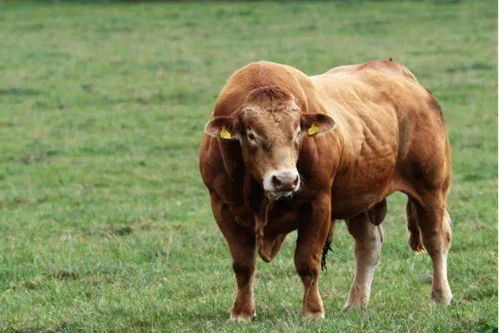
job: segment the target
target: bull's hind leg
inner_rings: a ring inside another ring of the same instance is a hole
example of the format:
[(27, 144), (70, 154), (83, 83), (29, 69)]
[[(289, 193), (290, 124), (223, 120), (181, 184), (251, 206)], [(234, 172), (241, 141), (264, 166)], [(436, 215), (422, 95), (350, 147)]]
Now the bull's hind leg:
[[(381, 223), (384, 216), (380, 217), (376, 212), (366, 212), (346, 221), (350, 234), (355, 238), (355, 252), (356, 272), (350, 292), (344, 308), (363, 308), (367, 307), (369, 301), (373, 276), (377, 264), (379, 260), (383, 238), (383, 233), (380, 225), (375, 225)], [(384, 203), (385, 207), (386, 212), (386, 203)]]
[(431, 258), (433, 266), (432, 299), (438, 303), (449, 304), (452, 298), (452, 293), (448, 283), (447, 272), (447, 259), (448, 253), (451, 243), (452, 234), (450, 226), (450, 218), (446, 208), (446, 194), (439, 191), (434, 193), (428, 193), (422, 196), (421, 203), (417, 202), (414, 205), (423, 240), (423, 244)]
[(253, 290), (254, 275), (256, 268), (256, 239), (255, 235), (239, 225), (234, 219), (229, 210), (213, 192), (211, 195), (213, 212), (219, 227), (227, 240), (233, 260), (232, 268), (235, 274), (237, 285), (237, 292), (233, 306), (230, 313), (231, 320), (238, 321), (251, 321), (255, 315), (255, 308)]

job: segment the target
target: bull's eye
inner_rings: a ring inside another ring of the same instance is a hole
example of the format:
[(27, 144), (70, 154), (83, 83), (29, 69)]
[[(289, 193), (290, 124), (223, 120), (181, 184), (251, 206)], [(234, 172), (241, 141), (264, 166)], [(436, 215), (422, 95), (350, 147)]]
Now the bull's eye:
[(250, 132), (248, 132), (247, 137), (249, 141), (254, 142), (256, 141), (256, 137), (254, 133)]
[(300, 139), (300, 133), (299, 129), (295, 132), (294, 136), (294, 140), (295, 144), (298, 144)]

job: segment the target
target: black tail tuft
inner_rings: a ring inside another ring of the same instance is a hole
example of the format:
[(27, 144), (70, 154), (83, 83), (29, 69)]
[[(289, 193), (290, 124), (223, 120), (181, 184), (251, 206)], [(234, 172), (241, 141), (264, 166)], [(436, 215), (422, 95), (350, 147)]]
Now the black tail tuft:
[(321, 262), (321, 268), (323, 271), (327, 270), (326, 264), (327, 264), (326, 260), (328, 251), (332, 250), (331, 245), (332, 241), (328, 239), (328, 241), (327, 239), (323, 248)]

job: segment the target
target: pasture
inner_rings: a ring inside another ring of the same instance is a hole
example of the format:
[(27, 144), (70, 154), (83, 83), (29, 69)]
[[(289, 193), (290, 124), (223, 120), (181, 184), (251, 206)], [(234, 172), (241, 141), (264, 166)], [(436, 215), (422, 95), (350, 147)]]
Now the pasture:
[[(191, 331), (216, 332), (492, 332), (497, 326), (497, 6), (494, 1), (396, 2), (258, 2), (254, 3), (160, 2), (129, 3), (61, 2), (39, 3), (10, 1), (0, 2), (0, 325), (1, 332), (150, 331), (175, 332)], [(449, 276), (455, 299), (448, 308), (430, 303), (430, 257), (412, 254), (406, 240), (405, 195), (390, 196), (381, 261), (374, 278), (370, 308), (366, 311), (341, 311), (354, 271), (352, 240), (343, 223), (339, 223), (326, 270), (321, 275), (320, 287), (326, 311), (325, 321), (309, 321), (301, 317), (302, 286), (293, 264), (294, 234), (285, 242), (284, 249), (270, 265), (259, 260), (256, 284), (257, 319), (248, 325), (227, 322), (235, 287), (228, 248), (212, 217), (208, 196), (197, 170), (198, 143), (216, 97), (230, 73), (251, 61), (263, 59), (290, 64), (312, 75), (335, 66), (391, 57), (410, 68), (426, 88), (431, 89), (442, 105), (452, 143), (454, 172), (449, 211), (453, 219), (454, 240), (449, 259)]]

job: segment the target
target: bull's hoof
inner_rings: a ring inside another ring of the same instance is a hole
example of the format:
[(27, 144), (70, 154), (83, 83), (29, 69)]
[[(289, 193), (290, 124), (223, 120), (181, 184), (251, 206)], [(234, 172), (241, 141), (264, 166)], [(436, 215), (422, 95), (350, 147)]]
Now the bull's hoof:
[(252, 321), (256, 315), (256, 312), (248, 313), (240, 313), (236, 314), (232, 312), (230, 314), (230, 320), (234, 322), (244, 323), (248, 323)]
[(303, 313), (305, 317), (312, 320), (323, 319), (325, 318), (325, 314), (324, 311), (320, 312), (318, 312), (304, 311)]
[(354, 303), (348, 302), (343, 305), (343, 309), (344, 311), (355, 310), (366, 310), (367, 308), (367, 303)]
[(436, 303), (441, 304), (448, 305), (451, 303), (452, 299), (452, 293), (449, 288), (448, 290), (437, 289), (432, 291), (432, 300)]
[(344, 306), (343, 305), (343, 310), (366, 309), (368, 307), (370, 291), (368, 290), (364, 290), (356, 288), (353, 288), (350, 292), (350, 293)]

